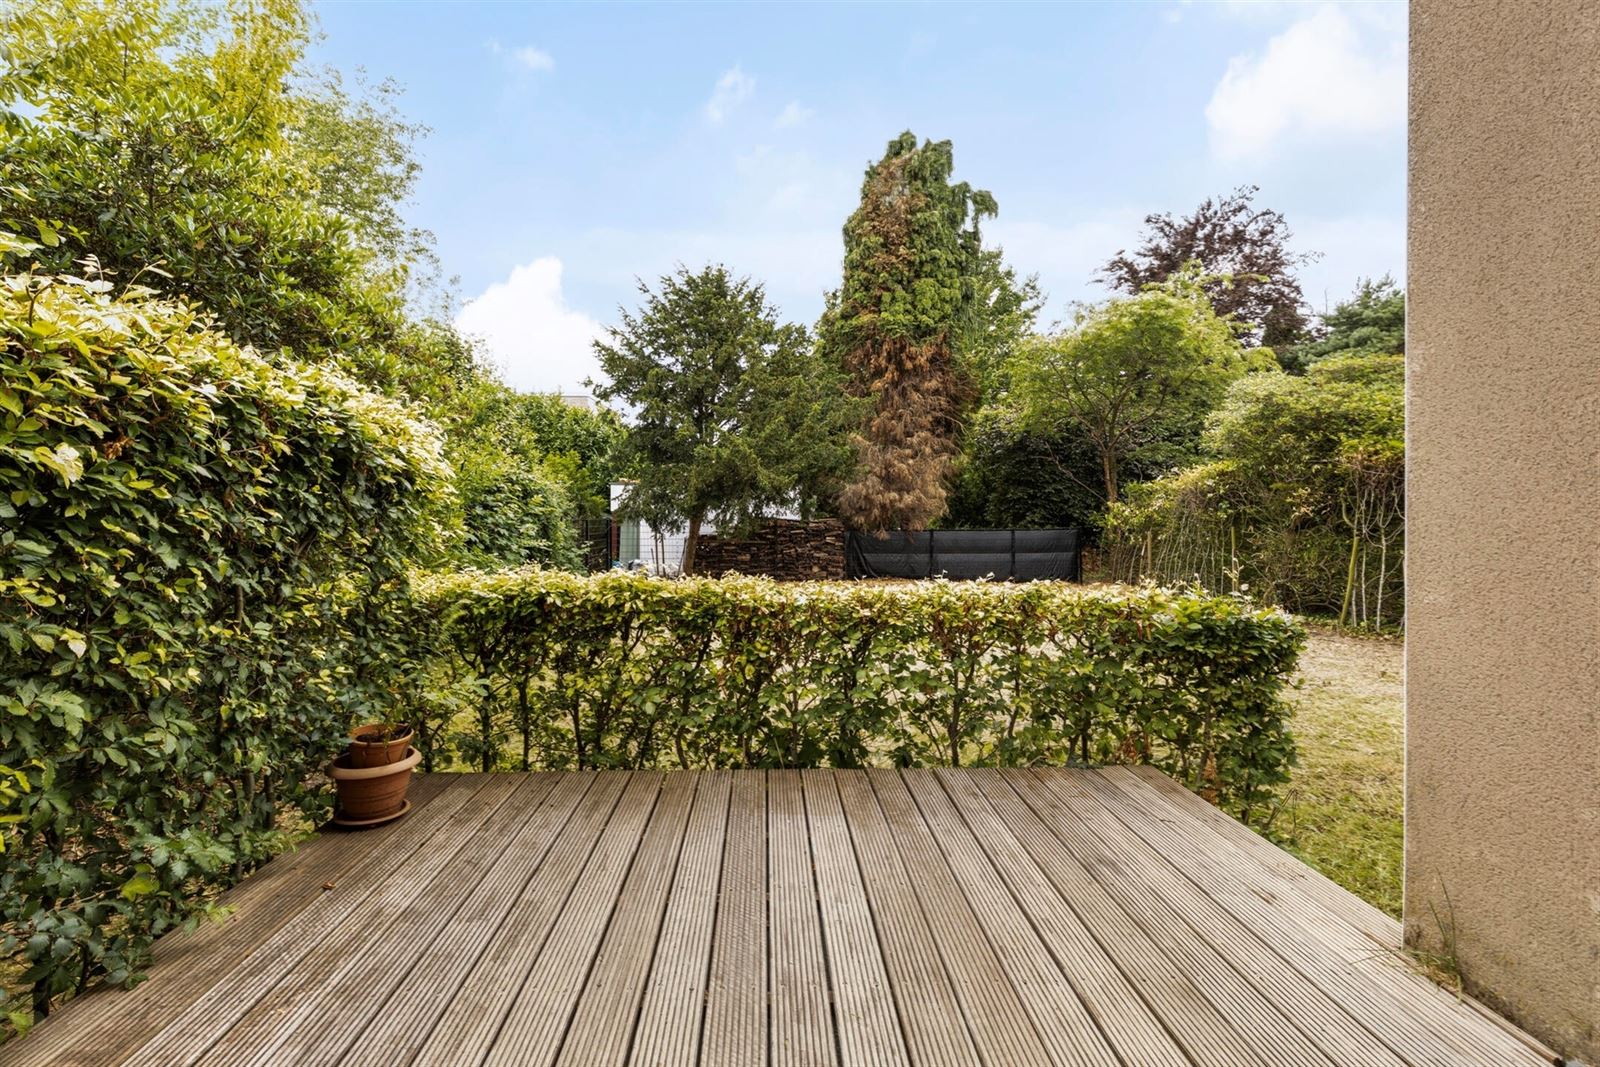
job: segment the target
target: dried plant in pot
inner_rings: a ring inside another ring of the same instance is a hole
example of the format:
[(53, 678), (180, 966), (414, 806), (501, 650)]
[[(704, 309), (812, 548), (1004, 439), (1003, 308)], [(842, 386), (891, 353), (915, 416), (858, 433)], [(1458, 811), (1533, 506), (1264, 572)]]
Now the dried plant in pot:
[(333, 762), (330, 773), (335, 782), (337, 799), (333, 822), (348, 828), (380, 825), (404, 815), (410, 806), (406, 796), (413, 771), (421, 760), (421, 753), (409, 743), (415, 734), (407, 724), (379, 722), (363, 725), (352, 731), (350, 745)]
[(380, 767), (396, 763), (406, 758), (415, 732), (409, 725), (402, 723), (374, 722), (359, 726), (352, 730), (348, 753), (351, 767), (362, 768)]

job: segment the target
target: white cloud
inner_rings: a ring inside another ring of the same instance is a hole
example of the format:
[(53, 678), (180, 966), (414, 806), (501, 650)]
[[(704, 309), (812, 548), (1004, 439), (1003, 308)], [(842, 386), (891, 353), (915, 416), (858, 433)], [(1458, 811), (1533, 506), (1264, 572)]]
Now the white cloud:
[(775, 119), (774, 126), (781, 129), (802, 124), (816, 115), (813, 109), (803, 106), (797, 101), (790, 101)]
[(583, 313), (566, 306), (562, 292), (562, 260), (549, 255), (515, 267), (505, 281), (491, 284), (481, 295), (468, 301), (455, 319), (459, 330), (484, 342), (490, 360), (500, 367), (507, 383), (520, 391), (584, 391), (583, 380), (600, 374), (590, 343), (603, 332), (600, 325)]
[(756, 79), (744, 73), (739, 65), (735, 65), (720, 77), (704, 107), (706, 118), (714, 124), (720, 124), (744, 101), (754, 93)]
[(1232, 57), (1206, 108), (1213, 151), (1225, 160), (1261, 157), (1285, 137), (1373, 135), (1403, 128), (1406, 105), (1406, 63), (1403, 25), (1380, 15), (1352, 18), (1340, 8), (1325, 6), (1302, 18), (1272, 38), (1262, 53)]
[(526, 69), (532, 71), (548, 71), (554, 69), (554, 61), (551, 55), (545, 51), (532, 46), (522, 46), (513, 50), (512, 55), (516, 62)]
[(536, 72), (553, 70), (555, 64), (552, 56), (546, 51), (530, 45), (521, 46), (508, 49), (497, 39), (492, 38), (487, 43), (488, 51), (495, 56), (508, 56), (513, 63), (525, 70)]

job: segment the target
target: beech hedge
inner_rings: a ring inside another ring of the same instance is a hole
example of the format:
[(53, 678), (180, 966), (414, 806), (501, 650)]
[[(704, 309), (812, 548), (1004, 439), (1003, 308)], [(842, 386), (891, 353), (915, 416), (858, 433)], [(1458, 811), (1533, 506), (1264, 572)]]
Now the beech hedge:
[(407, 625), (414, 651), (411, 707), (433, 767), (459, 761), (479, 768), (762, 767), (1149, 763), (1161, 768), (1248, 821), (1267, 813), (1295, 758), (1285, 694), (1305, 633), (1288, 615), (1238, 598), (1148, 587), (1099, 591), (1048, 583), (780, 583), (754, 578), (664, 580), (621, 572), (591, 577), (529, 568), (492, 574), (458, 573), (419, 578)]
[[(4, 1005), (14, 1027), (22, 1028), (56, 996), (100, 977), (119, 983), (136, 977), (152, 937), (203, 912), (212, 892), (285, 845), (286, 816), (326, 812), (326, 791), (313, 780), (354, 720), (391, 706), (398, 651), (387, 611), (406, 598), (409, 562), (429, 539), (428, 503), (449, 480), (434, 432), (402, 408), (331, 371), (237, 348), (194, 310), (134, 289), (113, 300), (103, 280), (18, 273), (0, 276), (0, 819), (0, 910), (7, 985), (31, 988), (31, 999)], [(32, 245), (0, 233), (0, 255), (26, 253)]]

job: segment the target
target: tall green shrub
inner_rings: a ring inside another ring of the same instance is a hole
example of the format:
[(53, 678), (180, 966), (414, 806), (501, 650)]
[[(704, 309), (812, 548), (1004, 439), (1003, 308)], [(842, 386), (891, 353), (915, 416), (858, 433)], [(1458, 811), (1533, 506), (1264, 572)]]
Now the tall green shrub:
[(1126, 580), (1146, 576), (1165, 581), (1195, 581), (1218, 590), (1247, 584), (1268, 599), (1300, 611), (1325, 613), (1359, 625), (1391, 625), (1401, 620), (1404, 535), (1404, 359), (1399, 355), (1333, 357), (1310, 365), (1305, 375), (1255, 374), (1236, 383), (1209, 420), (1203, 443), (1210, 461), (1133, 489), (1127, 502), (1111, 510), (1107, 539), (1115, 575)]
[[(331, 369), (263, 358), (224, 339), (193, 309), (130, 287), (114, 298), (99, 280), (22, 273), (0, 277), (0, 750), (0, 765), (21, 775), (27, 786), (7, 796), (0, 887), (6, 953), (33, 987), (33, 1009), (99, 975), (119, 983), (136, 975), (151, 938), (200, 911), (205, 886), (235, 877), (281, 846), (280, 813), (323, 811), (324, 795), (306, 781), (335, 751), (351, 722), (391, 706), (395, 646), (384, 613), (406, 591), (405, 561), (428, 534), (425, 501), (449, 480), (431, 428)], [(5, 236), (5, 249), (27, 252), (24, 244)]]

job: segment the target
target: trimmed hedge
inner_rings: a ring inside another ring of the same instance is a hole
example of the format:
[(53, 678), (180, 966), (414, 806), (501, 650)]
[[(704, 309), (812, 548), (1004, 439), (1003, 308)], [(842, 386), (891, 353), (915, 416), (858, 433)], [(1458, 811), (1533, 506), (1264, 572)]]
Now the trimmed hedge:
[[(432, 429), (335, 372), (237, 348), (192, 309), (134, 289), (113, 300), (102, 281), (16, 273), (0, 277), (0, 821), (0, 902), (8, 983), (29, 984), (33, 1002), (3, 1006), (18, 1029), (55, 997), (101, 976), (114, 983), (136, 978), (152, 937), (201, 913), (215, 886), (231, 881), (286, 844), (284, 815), (325, 813), (328, 795), (314, 779), (354, 720), (390, 707), (394, 656), (386, 605), (406, 598), (407, 562), (429, 537), (428, 499), (449, 483)], [(29, 247), (0, 233), (0, 252)]]
[(410, 627), (419, 655), (415, 713), (434, 765), (456, 757), (480, 768), (971, 765), (1143, 762), (1158, 766), (1247, 820), (1265, 814), (1295, 759), (1284, 692), (1305, 634), (1287, 615), (1236, 598), (1150, 588), (1092, 592), (1060, 585), (927, 582), (914, 584), (786, 583), (739, 577), (669, 581), (619, 573), (590, 577), (532, 569), (491, 574), (461, 573), (419, 579)]

